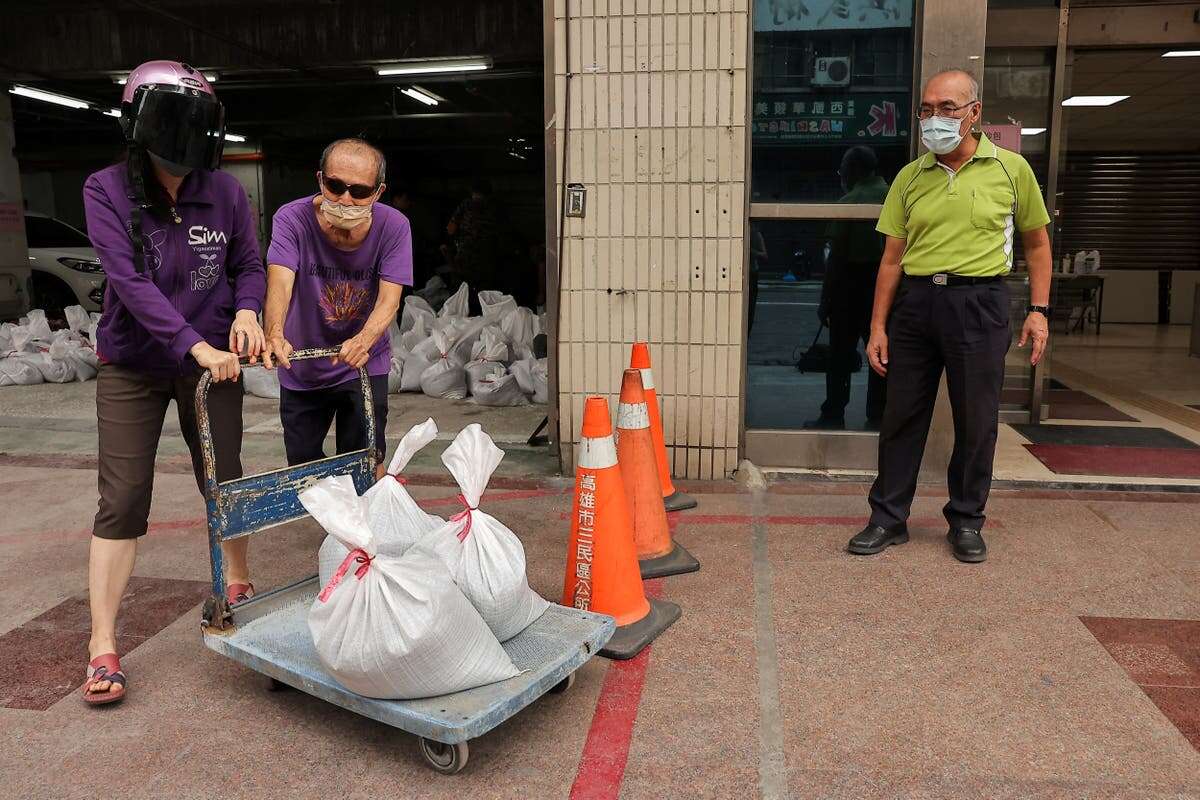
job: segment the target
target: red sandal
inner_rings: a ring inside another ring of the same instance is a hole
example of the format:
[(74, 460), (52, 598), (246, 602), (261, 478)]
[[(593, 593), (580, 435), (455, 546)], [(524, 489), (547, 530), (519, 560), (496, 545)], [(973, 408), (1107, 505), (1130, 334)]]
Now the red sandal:
[(252, 583), (237, 583), (226, 586), (226, 596), (227, 602), (231, 605), (235, 605), (246, 601), (252, 598), (255, 594), (254, 588)]
[[(86, 670), (87, 679), (82, 689), (84, 701), (91, 705), (100, 705), (114, 703), (123, 700), (126, 692), (126, 677), (121, 669), (119, 659), (115, 653), (107, 653), (92, 659)], [(113, 691), (111, 687), (105, 692), (91, 691), (93, 685), (103, 681), (108, 681), (119, 686), (119, 690)]]

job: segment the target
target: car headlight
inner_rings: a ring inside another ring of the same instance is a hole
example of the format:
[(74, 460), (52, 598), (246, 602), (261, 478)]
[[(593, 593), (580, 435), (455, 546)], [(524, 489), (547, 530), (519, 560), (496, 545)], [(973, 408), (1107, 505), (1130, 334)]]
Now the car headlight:
[(62, 257), (57, 259), (59, 263), (73, 270), (88, 273), (103, 273), (103, 268), (99, 259), (84, 259), (68, 257)]

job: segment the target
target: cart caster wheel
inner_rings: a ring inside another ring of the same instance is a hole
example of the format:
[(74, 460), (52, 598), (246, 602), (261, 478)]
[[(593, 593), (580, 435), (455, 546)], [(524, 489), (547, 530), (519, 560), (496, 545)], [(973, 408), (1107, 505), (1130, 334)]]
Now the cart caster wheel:
[(291, 690), (292, 687), (274, 678), (269, 678), (269, 691), (274, 692), (279, 692)]
[(573, 672), (549, 690), (550, 693), (555, 694), (561, 694), (569, 690), (574, 684), (576, 677), (575, 673)]
[(421, 752), (427, 764), (434, 770), (444, 774), (455, 774), (461, 771), (467, 764), (469, 755), (469, 748), (466, 742), (450, 745), (421, 737), (420, 742)]

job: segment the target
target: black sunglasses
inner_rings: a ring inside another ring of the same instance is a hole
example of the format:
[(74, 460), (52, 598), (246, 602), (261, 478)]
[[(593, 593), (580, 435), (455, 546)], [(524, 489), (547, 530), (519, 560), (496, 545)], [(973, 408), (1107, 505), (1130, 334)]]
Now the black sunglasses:
[(360, 200), (368, 198), (377, 191), (379, 185), (370, 186), (359, 184), (348, 184), (341, 180), (327, 176), (322, 173), (321, 179), (324, 186), (329, 192), (335, 196), (340, 196), (348, 191), (353, 199)]

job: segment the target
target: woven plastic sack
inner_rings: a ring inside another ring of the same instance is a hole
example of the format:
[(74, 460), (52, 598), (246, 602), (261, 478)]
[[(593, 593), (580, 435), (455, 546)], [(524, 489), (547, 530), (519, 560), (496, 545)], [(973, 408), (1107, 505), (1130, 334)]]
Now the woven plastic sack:
[(80, 334), (84, 332), (91, 324), (91, 319), (88, 313), (79, 305), (65, 307), (64, 312), (69, 329), (73, 332)]
[(436, 316), (430, 304), (423, 298), (415, 295), (409, 295), (404, 299), (399, 330), (402, 333), (412, 330), (419, 320), (424, 320), (427, 330)]
[(368, 525), (365, 500), (357, 496), (352, 479), (344, 475), (323, 479), (298, 495), (306, 510), (349, 551), (310, 608), (308, 622), (318, 658), (332, 677), (352, 692), (379, 699), (414, 699), (462, 691), (515, 676), (519, 672), (483, 620), (456, 585), (440, 559), (430, 551), (415, 549), (398, 559), (379, 554), (376, 540)]
[(469, 312), (469, 288), (467, 283), (463, 282), (455, 292), (447, 299), (438, 312), (438, 316), (443, 318), (448, 317), (459, 317), (464, 318), (468, 316)]
[[(442, 460), (458, 483), (466, 509), (449, 520), (445, 527), (428, 535), (415, 550), (428, 549), (442, 559), (457, 583), (502, 643), (519, 633), (543, 614), (550, 604), (529, 588), (523, 546), (515, 534), (494, 517), (478, 509), (480, 499), (491, 476), (503, 457), (503, 453), (476, 422), (464, 428), (442, 455)], [(456, 540), (462, 544), (457, 547), (447, 546)]]
[(499, 322), (509, 313), (518, 307), (516, 300), (510, 295), (495, 290), (484, 290), (477, 293), (483, 317), (490, 322)]
[(507, 361), (509, 352), (507, 344), (496, 333), (493, 327), (484, 329), (472, 350), (472, 358), (465, 366), (469, 393), (475, 395), (474, 386), (488, 374), (498, 365), (502, 365)]
[(522, 306), (505, 315), (500, 324), (508, 342), (515, 347), (531, 349), (534, 337), (540, 332), (537, 316), (529, 309)]
[(548, 366), (547, 359), (535, 359), (530, 357), (516, 361), (511, 365), (510, 370), (524, 394), (530, 396), (535, 403), (543, 404), (548, 402)]
[(40, 309), (36, 309), (29, 311), (23, 322), (23, 326), (28, 328), (31, 339), (45, 342), (49, 342), (52, 337), (52, 332), (46, 317), (45, 311)]
[(29, 354), (18, 354), (0, 358), (0, 386), (23, 385), (32, 385), (44, 382), (41, 372), (37, 365), (27, 360)]
[[(400, 441), (388, 466), (386, 475), (364, 493), (368, 524), (375, 538), (379, 553), (390, 558), (401, 558), (410, 547), (430, 532), (438, 529), (446, 523), (443, 519), (422, 510), (406, 489), (400, 474), (414, 455), (437, 436), (437, 426), (431, 418), (409, 430)], [(326, 585), (349, 551), (333, 536), (327, 536), (319, 549), (318, 564), (321, 584)]]
[(413, 345), (405, 360), (403, 367), (400, 390), (404, 392), (414, 392), (421, 391), (421, 377), (425, 370), (429, 368), (439, 356), (437, 345), (430, 336)]
[(508, 373), (505, 367), (501, 364), (491, 365), (491, 372), (484, 375), (470, 387), (472, 396), (479, 405), (498, 407), (517, 406), (526, 404), (526, 398), (514, 376)]
[(34, 354), (26, 354), (19, 356), (38, 368), (42, 375), (44, 381), (50, 383), (67, 383), (76, 381), (76, 370), (71, 360), (67, 356), (68, 345), (64, 342), (56, 341), (50, 345), (48, 349)]
[(457, 320), (452, 330), (453, 343), (452, 351), (456, 359), (464, 363), (472, 358), (474, 346), (479, 341), (482, 332), (488, 325), (488, 321), (482, 317), (474, 317)]
[(460, 400), (465, 399), (467, 392), (466, 376), (462, 361), (453, 354), (453, 347), (446, 333), (436, 331), (430, 339), (434, 344), (436, 357), (432, 364), (422, 372), (420, 380), (421, 392), (435, 398)]
[(243, 385), (246, 393), (256, 397), (279, 400), (281, 392), (278, 372), (274, 369), (269, 370), (261, 366), (247, 366), (242, 369)]

